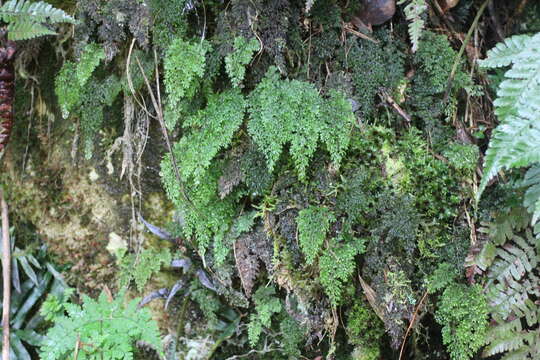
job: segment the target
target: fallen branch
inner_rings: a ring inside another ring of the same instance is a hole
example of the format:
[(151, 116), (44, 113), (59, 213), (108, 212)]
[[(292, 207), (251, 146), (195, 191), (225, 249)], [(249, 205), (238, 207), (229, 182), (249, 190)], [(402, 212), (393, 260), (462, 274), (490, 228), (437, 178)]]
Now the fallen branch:
[(11, 261), (9, 231), (9, 227), (8, 208), (4, 196), (2, 188), (0, 188), (0, 199), (2, 222), (2, 262), (3, 284), (3, 308), (2, 319), (3, 337), (2, 360), (9, 360), (10, 356), (10, 329), (9, 325), (10, 321), (10, 303), (11, 287), (10, 289), (11, 281)]

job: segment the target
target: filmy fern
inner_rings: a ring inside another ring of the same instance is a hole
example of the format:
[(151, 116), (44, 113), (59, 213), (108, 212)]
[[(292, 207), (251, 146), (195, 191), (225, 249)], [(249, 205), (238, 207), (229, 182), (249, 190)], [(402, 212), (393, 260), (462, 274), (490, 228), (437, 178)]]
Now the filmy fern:
[(325, 142), (334, 161), (339, 161), (348, 145), (350, 131), (354, 122), (354, 117), (350, 104), (341, 93), (332, 93), (330, 100), (324, 100), (312, 84), (295, 80), (281, 80), (276, 68), (271, 66), (265, 77), (251, 94), (249, 107), (250, 119), (248, 126), (248, 130), (255, 143), (266, 156), (269, 169), (272, 172), (286, 144), (290, 144), (290, 152), (300, 179), (305, 181), (307, 168), (310, 160), (316, 149), (319, 140)]
[(9, 40), (24, 40), (46, 35), (53, 35), (57, 34), (43, 24), (69, 23), (76, 24), (75, 19), (64, 12), (63, 10), (55, 8), (51, 5), (45, 2), (41, 1), (35, 3), (25, 0), (9, 0), (0, 7), (0, 20), (8, 24), (7, 28)]
[(259, 339), (264, 327), (271, 327), (271, 320), (273, 315), (280, 312), (282, 308), (281, 300), (273, 295), (276, 295), (274, 287), (260, 287), (253, 296), (253, 299), (255, 303), (255, 313), (251, 313), (250, 321), (248, 325), (248, 336), (251, 346), (255, 346), (259, 340)]
[[(84, 295), (82, 306), (68, 302), (61, 304), (57, 303), (65, 312), (56, 313), (59, 306), (45, 306), (42, 311), (43, 315), (53, 319), (54, 325), (47, 333), (46, 337), (41, 346), (41, 359), (48, 360), (59, 360), (69, 358), (75, 351), (80, 359), (118, 359), (129, 360), (133, 359), (136, 341), (143, 341), (157, 349), (161, 353), (161, 342), (157, 323), (152, 319), (149, 309), (138, 309), (139, 298), (124, 304), (124, 294), (120, 294), (114, 299), (109, 299), (103, 292), (96, 301)], [(54, 313), (50, 313), (49, 309), (54, 309)], [(48, 301), (56, 301), (52, 299)]]
[(169, 129), (173, 129), (179, 119), (179, 115), (185, 105), (182, 100), (189, 99), (194, 96), (199, 82), (204, 74), (206, 62), (205, 56), (209, 48), (207, 42), (200, 42), (192, 43), (177, 37), (168, 47), (164, 61), (164, 82), (168, 96), (165, 117), (166, 124)]
[(248, 40), (241, 36), (234, 38), (234, 51), (229, 54), (225, 57), (225, 65), (226, 71), (234, 87), (238, 87), (243, 80), (245, 75), (245, 67), (251, 60), (255, 52), (259, 50), (260, 46), (259, 42), (254, 37)]
[(487, 319), (488, 309), (481, 287), (477, 284), (472, 286), (454, 283), (447, 287), (444, 291), (440, 299), (436, 313), (436, 320), (443, 326), (442, 330), (443, 342), (446, 345), (452, 360), (468, 360), (476, 353), (484, 343), (488, 325)]
[(85, 158), (91, 158), (94, 145), (94, 137), (101, 127), (103, 120), (103, 109), (111, 105), (122, 90), (122, 83), (116, 75), (112, 74), (103, 79), (98, 79), (92, 76), (105, 57), (104, 49), (96, 44), (90, 43), (85, 46), (78, 62), (66, 61), (55, 80), (55, 90), (63, 117), (67, 118), (71, 113), (79, 116), (85, 148)]
[(403, 0), (399, 0), (397, 4), (399, 5), (403, 4), (407, 1), (410, 2), (405, 6), (404, 11), (406, 18), (409, 22), (408, 30), (410, 38), (412, 45), (412, 52), (417, 52), (420, 41), (420, 37), (425, 26), (425, 23), (422, 17), (423, 13), (427, 10), (427, 5), (425, 0)]
[[(488, 183), (500, 170), (528, 166), (540, 161), (540, 105), (538, 101), (540, 94), (540, 33), (533, 36), (525, 35), (519, 35), (508, 38), (487, 53), (487, 58), (479, 62), (481, 67), (488, 68), (495, 68), (511, 66), (505, 74), (505, 78), (499, 86), (495, 103), (495, 113), (500, 121), (491, 138), (484, 162), (484, 174), (479, 187), (478, 196), (479, 198)], [(536, 221), (540, 213), (536, 211), (539, 199), (536, 199), (534, 207), (534, 220)], [(533, 200), (529, 199), (529, 203)]]
[(321, 249), (327, 233), (330, 227), (331, 223), (335, 221), (335, 217), (329, 209), (325, 207), (311, 206), (299, 212), (297, 219), (299, 238), (299, 243), (302, 250), (306, 257), (307, 264), (313, 264), (317, 257)]
[[(191, 184), (184, 185), (179, 183), (175, 175), (170, 154), (168, 154), (161, 163), (161, 170), (160, 175), (168, 197), (173, 203), (182, 219), (182, 231), (185, 236), (195, 240), (200, 255), (204, 256), (213, 239), (215, 245), (220, 246), (228, 231), (234, 215), (234, 206), (231, 200), (227, 198), (222, 201), (217, 192), (218, 180), (221, 175), (221, 163), (213, 163), (204, 174), (204, 180), (197, 185)], [(173, 148), (173, 152), (177, 159), (181, 159), (182, 155), (178, 142)], [(215, 251), (223, 256), (230, 251), (230, 247), (226, 248)]]
[(159, 251), (152, 249), (143, 249), (138, 255), (132, 254), (122, 256), (119, 262), (121, 271), (119, 283), (121, 287), (128, 285), (131, 280), (134, 280), (138, 291), (141, 292), (146, 284), (153, 274), (159, 272), (162, 266), (171, 264), (172, 254), (167, 248), (163, 248)]
[(62, 68), (56, 78), (55, 83), (55, 90), (62, 112), (63, 117), (67, 118), (72, 111), (81, 104), (83, 90), (91, 75), (105, 57), (105, 53), (102, 47), (94, 43), (90, 43), (85, 46), (80, 59), (77, 63), (69, 61), (65, 62)]
[(330, 299), (332, 305), (336, 306), (340, 303), (344, 286), (353, 274), (356, 267), (355, 256), (364, 251), (363, 241), (358, 240), (340, 244), (335, 239), (331, 239), (329, 246), (319, 258), (320, 281), (327, 295)]
[(175, 146), (182, 155), (180, 167), (181, 173), (184, 179), (191, 179), (196, 185), (201, 181), (212, 160), (217, 154), (219, 150), (229, 145), (232, 139), (233, 135), (243, 122), (245, 111), (246, 103), (241, 93), (236, 90), (229, 90), (219, 94), (214, 94), (209, 97), (207, 105), (205, 109), (199, 111), (184, 122), (184, 128), (192, 130), (179, 141)]

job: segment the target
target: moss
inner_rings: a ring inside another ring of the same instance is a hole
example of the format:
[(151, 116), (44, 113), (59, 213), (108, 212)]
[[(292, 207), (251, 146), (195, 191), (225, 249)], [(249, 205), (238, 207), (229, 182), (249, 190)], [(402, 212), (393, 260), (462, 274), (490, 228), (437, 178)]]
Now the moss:
[(379, 352), (379, 344), (381, 344), (385, 332), (383, 322), (377, 316), (364, 299), (358, 299), (352, 306), (349, 313), (347, 323), (347, 335), (349, 343), (358, 346), (356, 351), (357, 355), (357, 359), (373, 360), (378, 358)]
[(353, 40), (347, 45), (350, 49), (343, 61), (346, 68), (350, 69), (355, 90), (354, 98), (359, 102), (359, 110), (365, 118), (370, 119), (374, 116), (376, 100), (377, 96), (381, 90), (386, 89), (390, 94), (396, 88), (405, 74), (404, 62), (405, 58), (403, 53), (399, 49), (399, 44), (398, 40), (392, 38), (388, 32), (384, 30), (380, 30), (373, 35), (378, 38), (380, 42), (376, 44), (370, 41), (364, 40)]

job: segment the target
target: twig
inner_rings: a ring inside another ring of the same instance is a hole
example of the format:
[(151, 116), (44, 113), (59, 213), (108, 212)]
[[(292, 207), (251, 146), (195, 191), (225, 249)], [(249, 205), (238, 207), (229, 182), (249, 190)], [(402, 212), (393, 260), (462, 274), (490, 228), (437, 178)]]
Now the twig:
[(3, 284), (3, 308), (2, 319), (3, 337), (2, 360), (9, 360), (10, 356), (10, 306), (11, 284), (11, 255), (10, 253), (11, 249), (9, 235), (9, 221), (7, 204), (4, 198), (3, 190), (0, 186), (0, 200), (2, 216), (2, 262)]
[(358, 37), (363, 39), (368, 40), (374, 43), (379, 43), (379, 41), (374, 39), (371, 37), (353, 29), (351, 25), (344, 22), (342, 26), (345, 31), (346, 32), (350, 33)]
[(460, 63), (460, 60), (471, 37), (473, 32), (477, 25), (481, 16), (490, 0), (485, 0), (483, 4), (480, 7), (474, 19), (472, 24), (467, 33), (465, 39), (464, 39), (459, 51), (454, 60), (454, 63), (448, 80), (444, 97), (442, 102), (446, 103), (448, 99), (449, 93), (451, 89), (453, 80), (457, 71), (458, 67)]
[(382, 89), (380, 92), (381, 97), (402, 117), (404, 118), (407, 123), (409, 127), (411, 123), (411, 118), (409, 114), (404, 110), (399, 105), (389, 94), (386, 90)]
[(164, 138), (166, 142), (167, 148), (171, 156), (171, 160), (176, 178), (179, 183), (182, 195), (187, 202), (194, 207), (193, 203), (191, 201), (188, 197), (183, 184), (180, 174), (176, 159), (174, 155), (172, 147), (167, 130), (165, 125), (159, 89), (159, 77), (157, 61), (157, 56), (154, 50), (155, 61), (156, 63), (156, 71), (157, 95), (157, 99), (152, 90), (150, 83), (138, 58), (136, 60), (146, 85), (152, 102), (156, 112), (157, 116), (162, 132)]
[(405, 334), (403, 340), (400, 351), (399, 360), (401, 360), (406, 342), (407, 337), (415, 322), (417, 315), (422, 304), (425, 300), (427, 297), (428, 293), (427, 289), (423, 296), (416, 308), (412, 318)]

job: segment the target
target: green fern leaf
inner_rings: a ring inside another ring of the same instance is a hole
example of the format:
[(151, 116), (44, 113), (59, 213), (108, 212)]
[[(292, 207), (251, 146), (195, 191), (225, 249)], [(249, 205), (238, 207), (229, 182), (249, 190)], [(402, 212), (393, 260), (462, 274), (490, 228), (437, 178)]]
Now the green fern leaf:
[(495, 130), (486, 153), (484, 168), (484, 173), (477, 196), (480, 197), (487, 184), (500, 170), (526, 166), (536, 162), (540, 161), (540, 105), (537, 100), (540, 95), (540, 33), (532, 37), (524, 36), (510, 39), (506, 42), (493, 50), (481, 65), (487, 67), (496, 67), (512, 64), (511, 69), (506, 72), (504, 81), (500, 84), (494, 104), (496, 108), (495, 112), (499, 119), (500, 124)]
[(532, 224), (535, 224), (538, 220), (540, 216), (540, 165), (535, 165), (528, 170), (523, 181), (522, 185), (528, 187), (524, 195), (524, 199), (523, 203), (524, 205), (532, 215)]
[(523, 51), (527, 47), (531, 37), (528, 35), (516, 35), (507, 39), (503, 42), (498, 44), (492, 49), (487, 52), (487, 58), (479, 61), (479, 66), (486, 68), (492, 68), (508, 66), (514, 61), (515, 57)]
[[(536, 359), (540, 354), (540, 333), (537, 327), (540, 313), (540, 308), (536, 301), (540, 295), (540, 280), (536, 273), (538, 264), (540, 239), (537, 233), (534, 237), (530, 228), (524, 231), (524, 237), (514, 233), (506, 243), (501, 243), (497, 249), (495, 259), (488, 272), (488, 282), (486, 286), (486, 294), (492, 318), (492, 324), (486, 336), (487, 345), (484, 350), (483, 355), (485, 357), (502, 354), (501, 359)], [(522, 226), (518, 220), (511, 230), (521, 230)], [(490, 239), (492, 245), (494, 239)], [(501, 223), (508, 225), (505, 221)], [(505, 233), (509, 231), (505, 229)]]
[(27, 18), (31, 21), (36, 22), (46, 22), (52, 24), (65, 22), (70, 23), (76, 23), (75, 19), (70, 16), (60, 9), (55, 8), (51, 5), (45, 2), (41, 1), (33, 3), (33, 2), (26, 0), (8, 0), (0, 9), (0, 18), (6, 22), (12, 22), (17, 21), (21, 18)]
[(23, 20), (8, 24), (7, 31), (8, 29), (8, 38), (11, 40), (25, 40), (47, 35), (52, 35), (57, 34), (45, 26), (39, 23), (35, 23), (27, 20)]
[(183, 101), (191, 99), (195, 94), (198, 85), (204, 73), (206, 64), (206, 60), (205, 56), (210, 46), (205, 42), (201, 42), (191, 43), (179, 38), (174, 40), (168, 48), (166, 54), (164, 61), (164, 82), (168, 96), (165, 114), (165, 121), (168, 128), (172, 130), (175, 126), (179, 119), (180, 113), (184, 106)]
[(273, 171), (286, 145), (290, 143), (290, 152), (300, 179), (305, 180), (308, 166), (320, 140), (325, 142), (334, 162), (340, 161), (348, 145), (351, 129), (354, 123), (354, 116), (350, 105), (341, 93), (332, 92), (329, 99), (323, 99), (313, 84), (296, 80), (281, 80), (276, 67), (271, 67), (264, 78), (250, 95), (248, 131), (254, 142), (266, 156), (269, 170)]
[[(425, 26), (425, 22), (422, 18), (423, 13), (427, 10), (427, 5), (425, 0), (410, 0), (409, 4), (404, 8), (404, 11), (406, 18), (409, 22), (408, 30), (412, 45), (412, 51), (416, 52), (418, 49), (422, 32)], [(397, 4), (403, 4), (408, 0), (401, 0)]]
[(238, 87), (244, 79), (246, 66), (251, 60), (254, 53), (259, 50), (260, 46), (259, 42), (254, 37), (248, 40), (241, 36), (234, 38), (234, 51), (226, 56), (225, 61), (226, 71), (234, 87)]
[(299, 212), (297, 219), (299, 238), (299, 243), (302, 250), (306, 257), (306, 264), (313, 264), (317, 257), (321, 249), (326, 236), (327, 231), (329, 230), (331, 223), (335, 221), (335, 217), (329, 209), (325, 207), (311, 206)]
[(70, 16), (60, 9), (55, 8), (51, 5), (42, 1), (34, 3), (26, 0), (9, 0), (0, 7), (0, 19), (8, 24), (8, 38), (11, 40), (23, 40), (45, 35), (52, 35), (56, 33), (42, 24), (70, 23), (76, 23), (75, 19)]
[(210, 96), (206, 107), (187, 119), (183, 126), (187, 129), (192, 129), (192, 131), (185, 135), (175, 147), (182, 154), (180, 168), (182, 176), (186, 179), (192, 179), (196, 185), (201, 181), (212, 160), (220, 150), (224, 148), (230, 144), (233, 136), (242, 123), (245, 115), (246, 102), (242, 94), (237, 90), (230, 90), (222, 93)]

